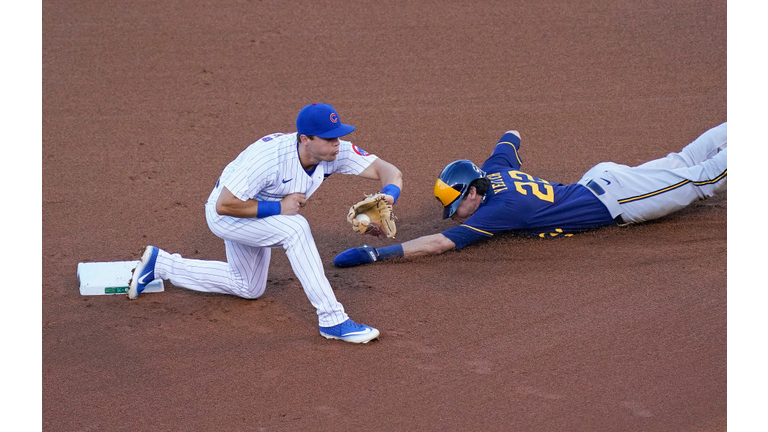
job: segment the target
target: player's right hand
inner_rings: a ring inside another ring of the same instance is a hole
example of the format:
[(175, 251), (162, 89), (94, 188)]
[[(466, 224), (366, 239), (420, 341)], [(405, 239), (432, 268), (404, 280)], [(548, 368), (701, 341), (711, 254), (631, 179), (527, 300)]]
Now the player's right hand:
[(298, 214), (300, 209), (305, 205), (306, 201), (305, 194), (301, 193), (295, 193), (285, 196), (281, 201), (281, 215), (293, 215)]

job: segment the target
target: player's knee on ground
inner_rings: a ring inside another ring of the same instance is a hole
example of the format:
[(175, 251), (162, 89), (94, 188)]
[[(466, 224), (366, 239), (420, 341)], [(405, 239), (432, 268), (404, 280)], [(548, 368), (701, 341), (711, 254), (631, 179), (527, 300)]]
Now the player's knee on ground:
[(265, 291), (266, 287), (266, 283), (258, 283), (254, 281), (250, 283), (244, 282), (239, 282), (234, 286), (233, 293), (237, 296), (246, 299), (256, 299), (262, 296)]
[(256, 299), (262, 296), (265, 291), (267, 278), (266, 273), (262, 274), (258, 273), (250, 274), (239, 274), (233, 271), (229, 276), (230, 281), (229, 285), (229, 289), (232, 294), (245, 299)]

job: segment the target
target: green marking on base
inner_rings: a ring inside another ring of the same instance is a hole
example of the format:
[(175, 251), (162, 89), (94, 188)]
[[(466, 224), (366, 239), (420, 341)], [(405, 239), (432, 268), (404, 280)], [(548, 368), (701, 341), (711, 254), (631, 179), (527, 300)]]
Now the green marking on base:
[(129, 290), (129, 286), (124, 286), (122, 287), (105, 287), (105, 294), (114, 294), (125, 293)]

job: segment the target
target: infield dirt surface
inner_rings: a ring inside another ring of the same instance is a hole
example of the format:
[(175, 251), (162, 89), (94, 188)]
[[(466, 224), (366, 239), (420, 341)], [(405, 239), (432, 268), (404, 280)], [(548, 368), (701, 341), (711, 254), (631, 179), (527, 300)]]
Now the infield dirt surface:
[(350, 205), (378, 188), (377, 182), (335, 174), (312, 196), (302, 213), (309, 221), (332, 287), (352, 318), (380, 329), (381, 339), (361, 346), (321, 338), (316, 317), (282, 250), (274, 250), (266, 294), (257, 301), (195, 292), (166, 284), (166, 290), (130, 301), (124, 296), (80, 296), (76, 271), (78, 262), (137, 260), (148, 243), (189, 258), (225, 260), (224, 244), (208, 230), (202, 207), (224, 166), (253, 141), (271, 132), (295, 132), (295, 116), (306, 103), (328, 102), (357, 130), (345, 138), (401, 168), (405, 186), (396, 207), (399, 242), (450, 228), (431, 192), (437, 175), (448, 162), (465, 157), (481, 164), (505, 130), (521, 131), (523, 170), (552, 182), (571, 183), (602, 160), (635, 165), (680, 149), (704, 131), (727, 120), (726, 1), (386, 1), (55, 1), (43, 0), (43, 389), (43, 430), (52, 431), (718, 431), (726, 430), (726, 315), (727, 193), (651, 223), (547, 240), (505, 236), (437, 257), (384, 262), (347, 269), (333, 268), (333, 256), (350, 247), (392, 243), (354, 234), (344, 219)]

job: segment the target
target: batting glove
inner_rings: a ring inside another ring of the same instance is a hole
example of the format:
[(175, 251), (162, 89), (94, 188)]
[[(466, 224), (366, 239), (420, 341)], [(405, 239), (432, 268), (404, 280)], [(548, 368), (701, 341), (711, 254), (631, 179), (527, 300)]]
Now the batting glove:
[(334, 261), (334, 265), (338, 267), (350, 267), (362, 264), (376, 262), (379, 258), (379, 254), (375, 247), (365, 245), (364, 246), (350, 249), (344, 251), (335, 257)]

